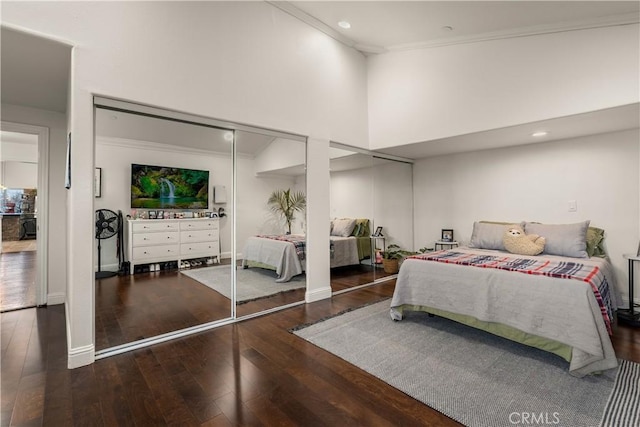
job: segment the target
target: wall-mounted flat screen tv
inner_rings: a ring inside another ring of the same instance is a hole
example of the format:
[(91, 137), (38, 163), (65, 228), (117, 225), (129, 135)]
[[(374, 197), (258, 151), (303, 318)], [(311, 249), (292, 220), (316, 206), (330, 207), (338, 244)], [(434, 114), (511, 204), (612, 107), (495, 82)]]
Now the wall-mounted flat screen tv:
[(131, 164), (131, 208), (156, 209), (208, 209), (209, 182), (209, 171), (169, 167), (135, 164)]

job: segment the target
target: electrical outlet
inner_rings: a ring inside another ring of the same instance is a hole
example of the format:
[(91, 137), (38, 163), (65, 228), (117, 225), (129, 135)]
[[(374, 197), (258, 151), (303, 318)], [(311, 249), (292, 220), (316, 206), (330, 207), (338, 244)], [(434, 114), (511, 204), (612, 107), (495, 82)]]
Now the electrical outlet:
[(577, 210), (577, 201), (575, 200), (569, 200), (568, 203), (568, 211), (571, 212), (576, 212)]

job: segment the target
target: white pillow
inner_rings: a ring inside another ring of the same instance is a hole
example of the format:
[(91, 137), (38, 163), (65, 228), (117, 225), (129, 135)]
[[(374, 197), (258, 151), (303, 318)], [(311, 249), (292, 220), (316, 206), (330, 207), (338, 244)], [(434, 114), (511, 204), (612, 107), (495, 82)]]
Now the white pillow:
[(586, 236), (590, 220), (573, 224), (540, 224), (527, 222), (525, 225), (525, 234), (536, 234), (540, 236), (545, 237), (546, 241), (543, 253), (553, 255), (557, 255), (578, 258), (589, 258), (586, 248)]
[(508, 227), (512, 227), (514, 225), (518, 225), (524, 229), (524, 222), (519, 224), (502, 224), (490, 223), (474, 222), (473, 230), (470, 242), (469, 247), (473, 248), (499, 250), (506, 251), (503, 241), (504, 232)]
[(356, 224), (356, 219), (337, 219), (333, 221), (333, 227), (330, 233), (331, 236), (347, 237), (350, 236), (354, 229)]

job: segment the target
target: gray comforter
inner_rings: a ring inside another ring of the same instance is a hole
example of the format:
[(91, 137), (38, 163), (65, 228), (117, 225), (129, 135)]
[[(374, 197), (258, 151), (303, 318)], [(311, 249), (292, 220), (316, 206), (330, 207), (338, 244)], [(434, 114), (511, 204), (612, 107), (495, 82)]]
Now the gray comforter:
[[(517, 272), (429, 261), (408, 259), (402, 265), (391, 304), (391, 317), (396, 320), (402, 319), (402, 305), (418, 305), (466, 315), (488, 322), (498, 322), (531, 334), (554, 340), (572, 346), (572, 356), (569, 369), (573, 375), (580, 376), (617, 366), (617, 361), (599, 305), (589, 284), (578, 280), (524, 274)], [(601, 268), (609, 284), (615, 283), (611, 266), (606, 260), (599, 258), (574, 260), (587, 264), (594, 264)], [(458, 252), (481, 253), (497, 253), (494, 251), (460, 248)], [(528, 258), (519, 254), (517, 258)], [(612, 300), (616, 292), (611, 292)], [(556, 259), (560, 257), (547, 256)]]
[[(294, 245), (289, 242), (260, 237), (250, 237), (244, 246), (242, 255), (244, 266), (249, 261), (259, 262), (273, 267), (278, 275), (276, 282), (280, 283), (289, 281), (294, 276), (303, 273), (306, 269), (306, 260), (300, 260), (296, 252)], [(331, 251), (330, 268), (359, 264), (356, 237), (339, 237), (331, 236)]]

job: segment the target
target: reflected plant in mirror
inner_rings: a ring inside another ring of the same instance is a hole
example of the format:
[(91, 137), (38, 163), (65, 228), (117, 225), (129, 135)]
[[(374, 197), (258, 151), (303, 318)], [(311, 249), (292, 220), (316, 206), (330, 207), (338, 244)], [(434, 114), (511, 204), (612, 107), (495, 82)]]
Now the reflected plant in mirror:
[(290, 188), (286, 190), (276, 190), (269, 196), (268, 203), (269, 207), (272, 212), (283, 219), (286, 223), (287, 229), (287, 234), (291, 234), (291, 227), (292, 223), (295, 219), (295, 213), (298, 212), (304, 213), (306, 209), (306, 195), (300, 191), (292, 192)]

